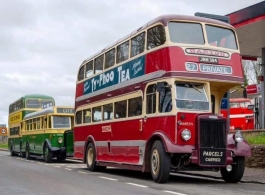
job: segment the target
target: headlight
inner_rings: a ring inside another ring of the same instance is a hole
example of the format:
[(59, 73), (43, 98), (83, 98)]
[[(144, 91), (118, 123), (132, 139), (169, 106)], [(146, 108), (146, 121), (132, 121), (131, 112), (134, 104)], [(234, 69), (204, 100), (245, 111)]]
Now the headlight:
[(238, 142), (238, 143), (243, 141), (244, 137), (243, 139), (243, 134), (239, 131), (236, 132), (234, 137), (236, 142)]
[(181, 133), (182, 138), (186, 141), (187, 141), (191, 138), (191, 134), (190, 130), (186, 129), (184, 129)]
[(63, 141), (62, 137), (59, 137), (58, 139), (58, 143), (61, 143), (59, 144), (63, 143)]

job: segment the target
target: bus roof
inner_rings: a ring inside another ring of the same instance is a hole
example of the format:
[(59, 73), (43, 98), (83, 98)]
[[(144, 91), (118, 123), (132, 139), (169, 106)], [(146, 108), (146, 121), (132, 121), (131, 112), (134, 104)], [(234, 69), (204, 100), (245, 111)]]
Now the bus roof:
[(71, 109), (73, 112), (63, 113), (65, 112), (59, 113), (62, 114), (74, 114), (74, 109), (73, 107), (67, 106), (63, 107), (65, 106), (54, 106), (50, 107), (43, 109), (27, 114), (23, 119), (24, 120), (31, 118), (32, 118), (48, 114), (56, 113), (60, 114), (54, 110), (56, 109)]
[(10, 104), (10, 105), (13, 104), (22, 99), (28, 99), (33, 98), (36, 99), (34, 98), (47, 99), (53, 99), (53, 100), (55, 99), (51, 96), (46, 95), (42, 94), (27, 94), (23, 96), (22, 96), (18, 99)]
[(86, 62), (103, 52), (118, 44), (123, 42), (124, 41), (128, 38), (136, 34), (140, 31), (143, 30), (156, 23), (162, 23), (166, 27), (168, 22), (173, 20), (184, 21), (202, 22), (220, 25), (230, 28), (234, 29), (235, 28), (231, 25), (227, 23), (217, 20), (206, 18), (196, 16), (180, 15), (174, 14), (170, 14), (168, 15), (162, 15), (155, 18), (142, 26), (136, 30), (135, 30), (126, 36), (120, 39), (116, 42), (105, 48), (101, 51), (91, 56), (82, 62), (81, 66)]

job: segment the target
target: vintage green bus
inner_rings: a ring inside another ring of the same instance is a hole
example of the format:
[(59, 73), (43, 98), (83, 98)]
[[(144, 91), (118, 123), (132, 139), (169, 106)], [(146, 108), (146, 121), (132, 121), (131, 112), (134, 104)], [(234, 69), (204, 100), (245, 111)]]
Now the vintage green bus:
[(9, 105), (8, 127), (8, 147), (10, 151), (11, 156), (13, 156), (21, 153), (21, 139), (22, 135), (21, 130), (21, 123), (23, 119), (26, 114), (34, 112), (38, 110), (52, 106), (55, 106), (55, 101), (53, 97), (47, 95), (39, 94), (28, 94), (21, 97), (20, 98)]
[(59, 161), (65, 160), (67, 156), (68, 157), (73, 157), (73, 141), (74, 107), (59, 107), (53, 106), (26, 115), (23, 120), (22, 127), (22, 146), (21, 148), (22, 156), (28, 159), (32, 157), (38, 157), (43, 156), (44, 161), (48, 163), (52, 162), (52, 160), (55, 156)]

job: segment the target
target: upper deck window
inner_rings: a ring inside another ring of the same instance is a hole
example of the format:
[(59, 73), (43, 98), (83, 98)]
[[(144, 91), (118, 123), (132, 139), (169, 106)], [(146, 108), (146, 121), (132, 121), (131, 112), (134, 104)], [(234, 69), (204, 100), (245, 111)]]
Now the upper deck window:
[(47, 100), (33, 99), (30, 99), (26, 100), (26, 108), (47, 108), (53, 106), (54, 106), (54, 104), (53, 100)]
[(114, 65), (115, 63), (115, 48), (109, 51), (105, 54), (105, 69), (106, 69)]
[(232, 30), (219, 27), (208, 25), (206, 25), (206, 31), (207, 35), (208, 43), (213, 46), (225, 48), (232, 49), (238, 49), (234, 32)]
[(103, 55), (99, 56), (99, 57), (95, 59), (94, 65), (95, 67), (94, 66), (95, 70), (94, 69), (95, 73), (95, 74), (99, 73), (103, 71), (103, 67), (104, 55)]
[(170, 39), (171, 41), (176, 43), (197, 44), (202, 45), (205, 43), (203, 34), (202, 25), (197, 23), (193, 23), (177, 22), (169, 22), (168, 25), (170, 35)]
[(117, 47), (117, 50), (116, 63), (119, 63), (128, 59), (129, 57), (129, 41), (127, 41), (123, 43)]
[(164, 26), (160, 25), (156, 25), (158, 26), (153, 27), (149, 29), (148, 28), (147, 35), (147, 48), (148, 50), (159, 46), (164, 44), (166, 40), (166, 38)]
[(145, 42), (145, 32), (142, 33), (135, 37), (131, 39), (131, 57), (133, 57), (143, 52), (144, 52)]
[(87, 78), (93, 75), (93, 60), (89, 62), (85, 65), (86, 67), (86, 76), (85, 74), (86, 78)]
[(204, 84), (187, 82), (176, 82), (176, 96), (177, 96), (176, 100), (177, 108), (185, 110), (209, 110), (209, 101), (206, 94), (204, 86)]
[(78, 75), (78, 81), (85, 79), (84, 78), (84, 74), (85, 68), (84, 64), (80, 69)]

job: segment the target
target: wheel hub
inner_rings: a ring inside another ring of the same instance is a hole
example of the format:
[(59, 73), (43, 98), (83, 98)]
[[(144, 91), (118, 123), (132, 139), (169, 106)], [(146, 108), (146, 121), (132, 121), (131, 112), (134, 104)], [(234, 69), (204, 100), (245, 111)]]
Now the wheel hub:
[(159, 154), (157, 150), (158, 149), (154, 149), (152, 153), (151, 161), (152, 171), (154, 175), (157, 175), (159, 171), (160, 163), (159, 158)]
[(93, 160), (93, 152), (92, 148), (89, 148), (87, 155), (87, 159), (88, 165), (90, 165), (91, 167)]

